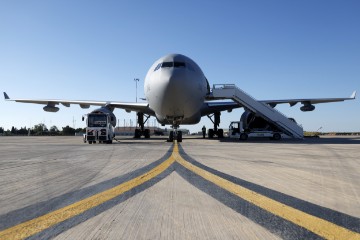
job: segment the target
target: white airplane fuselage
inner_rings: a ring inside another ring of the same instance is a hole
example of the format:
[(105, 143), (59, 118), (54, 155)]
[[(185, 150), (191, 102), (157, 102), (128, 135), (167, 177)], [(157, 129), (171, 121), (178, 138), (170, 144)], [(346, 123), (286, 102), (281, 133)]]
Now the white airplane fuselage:
[(170, 124), (177, 127), (180, 124), (195, 124), (199, 122), (201, 118), (201, 114), (200, 110), (203, 105), (206, 96), (208, 92), (208, 84), (206, 78), (198, 65), (192, 60), (184, 55), (176, 54), (172, 54), (163, 57), (158, 60), (152, 65), (147, 74), (145, 79), (144, 86), (145, 95), (150, 108), (154, 111), (158, 121), (163, 124)]

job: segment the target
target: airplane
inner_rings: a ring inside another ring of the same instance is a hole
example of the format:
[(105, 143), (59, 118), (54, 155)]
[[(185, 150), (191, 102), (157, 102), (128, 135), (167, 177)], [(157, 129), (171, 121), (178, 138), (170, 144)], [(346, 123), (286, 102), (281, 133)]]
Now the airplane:
[[(211, 95), (211, 89), (208, 81), (198, 64), (188, 57), (180, 54), (169, 54), (155, 61), (148, 71), (145, 78), (144, 85), (145, 98), (146, 102), (136, 103), (131, 103), (112, 101), (95, 101), (73, 100), (49, 99), (38, 100), (30, 99), (10, 99), (8, 95), (4, 92), (5, 100), (26, 103), (42, 104), (46, 105), (43, 110), (49, 112), (56, 112), (60, 109), (55, 106), (61, 104), (67, 108), (72, 104), (78, 104), (82, 108), (88, 108), (91, 106), (100, 106), (106, 112), (112, 111), (116, 108), (124, 109), (128, 112), (134, 111), (137, 112), (137, 121), (140, 128), (135, 130), (134, 138), (139, 138), (143, 135), (148, 138), (150, 134), (145, 134), (144, 126), (150, 116), (154, 116), (161, 125), (171, 125), (173, 129), (169, 136), (169, 141), (177, 140), (182, 142), (182, 134), (177, 132), (179, 125), (197, 124), (203, 116), (208, 116), (214, 125), (214, 129), (210, 129), (212, 133), (210, 137), (216, 136), (220, 138), (223, 137), (223, 129), (218, 129), (220, 122), (220, 116), (222, 111), (226, 111), (230, 112), (236, 108), (245, 107), (238, 103), (233, 101), (214, 101)], [(355, 90), (349, 98), (325, 98), (303, 99), (263, 100), (259, 101), (273, 107), (279, 104), (289, 103), (291, 107), (299, 103), (304, 104), (300, 109), (302, 111), (313, 111), (315, 108), (314, 104), (352, 100), (357, 96)]]

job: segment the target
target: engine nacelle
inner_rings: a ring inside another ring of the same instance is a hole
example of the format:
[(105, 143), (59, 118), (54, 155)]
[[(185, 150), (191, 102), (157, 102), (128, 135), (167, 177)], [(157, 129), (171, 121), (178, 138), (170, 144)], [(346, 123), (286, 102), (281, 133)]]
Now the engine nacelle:
[(59, 108), (54, 106), (50, 106), (48, 105), (44, 107), (43, 106), (43, 110), (47, 112), (58, 112), (59, 110)]
[(301, 108), (300, 106), (300, 110), (304, 112), (309, 111), (313, 111), (315, 108), (315, 106), (310, 104), (304, 104)]
[(116, 125), (116, 117), (111, 110), (105, 107), (101, 107), (101, 108), (93, 110), (91, 113), (102, 113), (109, 114), (110, 116), (110, 121), (111, 125), (115, 127)]

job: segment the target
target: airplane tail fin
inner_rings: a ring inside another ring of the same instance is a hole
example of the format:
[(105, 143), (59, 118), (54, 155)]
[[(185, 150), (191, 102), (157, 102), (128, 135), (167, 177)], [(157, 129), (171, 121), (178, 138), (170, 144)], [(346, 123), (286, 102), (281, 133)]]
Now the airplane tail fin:
[(351, 94), (350, 98), (355, 99), (356, 97), (356, 91), (355, 91)]
[(9, 100), (10, 98), (7, 94), (6, 92), (3, 92), (5, 100)]

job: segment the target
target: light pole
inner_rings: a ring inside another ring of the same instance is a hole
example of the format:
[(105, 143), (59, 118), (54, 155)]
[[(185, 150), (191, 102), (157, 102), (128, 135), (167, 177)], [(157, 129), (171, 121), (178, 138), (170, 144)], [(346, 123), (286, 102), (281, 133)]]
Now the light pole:
[(137, 83), (139, 82), (139, 78), (134, 78), (134, 80), (136, 83), (136, 103), (137, 101)]
[[(136, 84), (136, 104), (137, 102), (137, 83), (139, 82), (139, 78), (134, 78), (134, 80)], [(137, 117), (137, 113), (136, 112), (136, 116), (135, 119), (136, 117), (136, 121), (135, 130), (137, 127), (138, 121)]]

